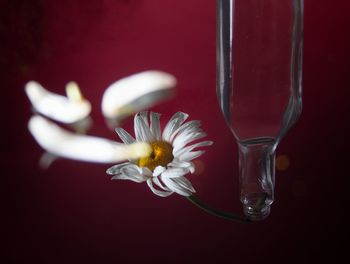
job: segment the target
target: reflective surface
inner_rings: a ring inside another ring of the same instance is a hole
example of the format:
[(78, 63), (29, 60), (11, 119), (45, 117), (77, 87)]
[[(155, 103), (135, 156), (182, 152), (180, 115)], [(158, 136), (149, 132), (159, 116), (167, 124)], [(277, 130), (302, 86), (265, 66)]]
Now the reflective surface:
[(239, 145), (241, 197), (245, 214), (252, 219), (257, 220), (264, 219), (269, 213), (271, 204), (274, 198), (275, 150), (282, 137), (295, 122), (301, 113), (302, 48), (303, 28), (303, 0), (287, 0), (283, 1), (267, 0), (262, 1), (248, 0), (222, 0), (217, 2), (218, 15), (217, 42), (217, 87), (219, 103), (227, 123), (231, 129)]

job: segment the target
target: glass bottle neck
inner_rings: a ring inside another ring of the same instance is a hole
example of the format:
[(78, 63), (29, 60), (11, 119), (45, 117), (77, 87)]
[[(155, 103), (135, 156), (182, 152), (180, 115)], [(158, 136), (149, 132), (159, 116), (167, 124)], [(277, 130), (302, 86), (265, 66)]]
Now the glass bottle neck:
[(240, 195), (241, 202), (243, 203), (244, 213), (252, 220), (261, 220), (267, 217), (270, 211), (270, 205), (272, 204), (274, 197), (275, 169), (275, 157), (276, 141), (270, 138), (257, 138), (242, 142), (239, 142), (239, 175), (241, 192)]

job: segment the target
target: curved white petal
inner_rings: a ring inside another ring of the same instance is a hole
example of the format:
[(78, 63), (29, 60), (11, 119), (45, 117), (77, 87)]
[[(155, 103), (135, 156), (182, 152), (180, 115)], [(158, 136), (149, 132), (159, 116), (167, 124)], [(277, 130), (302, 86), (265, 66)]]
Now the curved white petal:
[(182, 187), (184, 186), (179, 185), (179, 183), (175, 182), (174, 179), (165, 177), (163, 177), (161, 178), (164, 184), (171, 190), (179, 194), (184, 196), (188, 196), (192, 195), (192, 192), (187, 188)]
[(53, 154), (61, 157), (90, 162), (109, 163), (116, 163), (127, 160), (132, 155), (143, 153), (135, 153), (135, 151), (130, 152), (130, 148), (135, 148), (134, 144), (130, 145), (121, 144), (104, 138), (83, 135), (75, 134), (62, 128), (45, 118), (40, 116), (33, 116), (28, 123), (29, 130), (34, 138), (41, 147), (47, 151)]
[(139, 175), (131, 175), (119, 174), (114, 176), (110, 179), (115, 180), (129, 180), (137, 183), (141, 183), (145, 181), (147, 179)]
[(163, 140), (170, 142), (170, 139), (172, 135), (181, 125), (188, 117), (189, 115), (185, 113), (181, 112), (176, 112), (171, 118), (164, 129), (163, 134), (162, 136)]
[(188, 133), (195, 132), (199, 132), (203, 131), (200, 128), (200, 121), (196, 120), (192, 120), (192, 121), (187, 122), (183, 124), (176, 130), (175, 130), (170, 139), (171, 143), (173, 141), (176, 136), (180, 135), (184, 132), (186, 131)]
[(151, 133), (150, 129), (141, 116), (137, 115), (135, 115), (134, 122), (134, 127), (136, 140), (140, 142), (149, 142), (153, 141), (153, 137)]
[(160, 122), (160, 118), (161, 114), (153, 112), (150, 112), (150, 130), (155, 140), (160, 140), (161, 136)]
[(123, 167), (120, 170), (120, 175), (119, 175), (114, 178), (121, 179), (128, 179), (137, 182), (141, 182), (146, 181), (149, 177), (143, 174), (142, 175), (142, 170), (137, 166), (133, 164), (129, 164), (131, 165)]
[(107, 169), (106, 173), (110, 175), (112, 175), (119, 174), (121, 169), (126, 166), (131, 165), (131, 163), (130, 162), (126, 162), (124, 163), (118, 164), (111, 167)]
[(141, 174), (142, 172), (141, 168), (140, 168), (136, 165), (132, 163), (129, 163), (129, 165), (122, 168), (121, 169), (120, 173), (124, 173), (122, 174), (128, 175)]
[(166, 197), (172, 194), (174, 192), (170, 191), (162, 191), (158, 190), (155, 188), (154, 187), (152, 183), (152, 181), (153, 180), (149, 179), (147, 180), (147, 184), (153, 193), (157, 195), (162, 197)]
[(148, 116), (148, 111), (142, 111), (138, 113), (138, 114), (142, 119), (147, 127), (149, 127)]
[(144, 135), (145, 141), (145, 142), (149, 142), (154, 141), (154, 137), (152, 133), (151, 132), (148, 120), (148, 112), (145, 111), (140, 113), (140, 119), (142, 131)]
[(181, 161), (177, 159), (174, 159), (170, 164), (169, 162), (168, 167), (178, 167), (187, 169), (190, 173), (194, 173), (195, 171), (195, 165), (191, 162)]
[(186, 134), (184, 133), (180, 136), (176, 137), (176, 138), (173, 143), (173, 153), (175, 153), (182, 148), (188, 144), (194, 141), (202, 138), (206, 136), (207, 134), (204, 132), (200, 132), (198, 133), (190, 133)]
[(116, 128), (115, 130), (118, 135), (122, 141), (126, 144), (131, 144), (135, 142), (136, 140), (126, 131), (122, 128)]
[(172, 178), (181, 177), (189, 172), (188, 171), (186, 168), (182, 168), (178, 167), (179, 168), (169, 168), (162, 173), (162, 180), (164, 177), (168, 178)]
[(149, 178), (150, 178), (154, 175), (152, 175), (152, 172), (149, 168), (145, 167), (141, 167), (143, 168), (139, 168), (141, 169), (141, 173), (145, 176)]
[(113, 119), (128, 115), (149, 108), (159, 102), (170, 97), (173, 93), (173, 90), (176, 85), (176, 78), (172, 75), (164, 72), (152, 70), (154, 71), (147, 71), (135, 74), (132, 75), (119, 80), (109, 86), (105, 91), (103, 95), (101, 107), (102, 107), (102, 112), (105, 117)]
[(178, 157), (179, 160), (182, 161), (190, 161), (200, 156), (206, 152), (204, 151), (195, 151), (193, 152), (187, 152)]
[(163, 173), (166, 169), (166, 168), (162, 166), (158, 166), (154, 169), (153, 174), (153, 176), (156, 177)]
[(177, 149), (173, 154), (174, 154), (174, 157), (178, 157), (182, 155), (187, 152), (189, 152), (198, 147), (208, 146), (213, 144), (213, 141), (204, 141), (197, 143), (186, 147), (181, 149)]
[(172, 179), (174, 182), (183, 188), (186, 189), (191, 192), (194, 193), (196, 192), (190, 181), (185, 177), (181, 177), (173, 179)]
[[(37, 82), (31, 81), (26, 84), (25, 89), (26, 93), (34, 108), (40, 113), (54, 120), (64, 123), (72, 123), (76, 122), (85, 118), (90, 114), (91, 110), (91, 106), (90, 102), (78, 96), (80, 92), (77, 87), (73, 89), (66, 89), (73, 91), (76, 96), (67, 97), (53, 93), (47, 90)], [(72, 87), (73, 83), (68, 83), (66, 88)]]
[(158, 177), (153, 177), (152, 180), (154, 184), (155, 184), (163, 190), (166, 191), (172, 191), (167, 187), (160, 181)]

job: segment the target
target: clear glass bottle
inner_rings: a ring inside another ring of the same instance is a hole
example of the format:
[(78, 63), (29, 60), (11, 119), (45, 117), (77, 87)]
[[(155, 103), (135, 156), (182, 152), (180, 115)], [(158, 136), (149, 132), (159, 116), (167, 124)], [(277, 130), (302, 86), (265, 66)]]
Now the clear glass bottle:
[(240, 196), (246, 216), (253, 220), (260, 220), (266, 218), (269, 214), (271, 205), (274, 199), (275, 165), (275, 153), (278, 143), (298, 118), (301, 112), (302, 104), (301, 95), (302, 61), (303, 17), (303, 0), (217, 0), (217, 91), (219, 103), (226, 121), (234, 135), (239, 147), (239, 175), (241, 192)]

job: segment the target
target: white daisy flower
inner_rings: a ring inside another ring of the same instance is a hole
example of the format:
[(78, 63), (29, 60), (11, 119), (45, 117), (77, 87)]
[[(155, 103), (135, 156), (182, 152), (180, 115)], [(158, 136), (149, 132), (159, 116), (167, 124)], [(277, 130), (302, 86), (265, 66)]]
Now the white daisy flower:
[(131, 144), (135, 142), (143, 142), (147, 143), (151, 146), (152, 151), (148, 156), (113, 166), (107, 170), (107, 174), (114, 175), (111, 179), (129, 180), (140, 183), (145, 181), (154, 194), (164, 197), (171, 195), (175, 192), (184, 196), (191, 196), (195, 191), (191, 183), (184, 175), (195, 172), (195, 166), (191, 161), (204, 153), (204, 151), (194, 150), (198, 147), (212, 145), (213, 141), (205, 141), (189, 144), (206, 136), (200, 127), (200, 122), (196, 120), (184, 123), (184, 121), (188, 118), (188, 114), (181, 112), (174, 114), (165, 127), (162, 134), (160, 126), (160, 114), (151, 112), (148, 119), (148, 112), (144, 111), (135, 115), (134, 121), (135, 139), (127, 132), (121, 128), (117, 128), (116, 132), (125, 144)]

